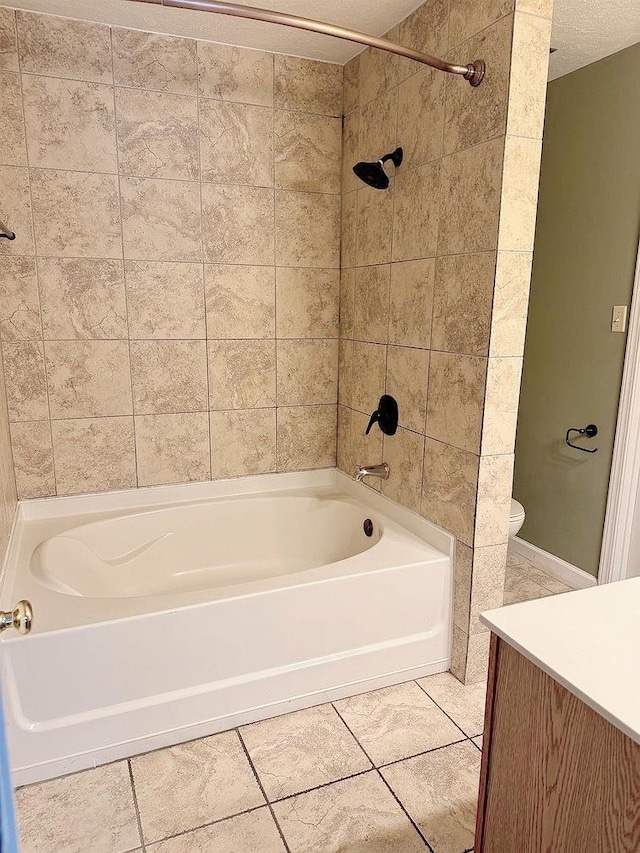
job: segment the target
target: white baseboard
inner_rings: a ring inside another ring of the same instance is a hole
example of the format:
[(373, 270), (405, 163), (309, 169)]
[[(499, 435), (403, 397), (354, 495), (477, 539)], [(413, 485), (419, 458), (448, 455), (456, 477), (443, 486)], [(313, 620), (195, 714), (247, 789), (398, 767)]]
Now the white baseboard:
[(515, 553), (529, 560), (534, 566), (560, 581), (575, 589), (581, 589), (597, 585), (597, 580), (594, 576), (558, 557), (518, 537), (514, 537), (509, 540), (509, 548)]

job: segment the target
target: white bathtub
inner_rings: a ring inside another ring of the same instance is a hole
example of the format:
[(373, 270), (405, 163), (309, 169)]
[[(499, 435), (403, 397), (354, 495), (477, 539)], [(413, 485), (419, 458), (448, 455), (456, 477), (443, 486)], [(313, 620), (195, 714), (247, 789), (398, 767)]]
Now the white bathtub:
[[(4, 634), (0, 643), (12, 765), (16, 785), (37, 781), (307, 706), (448, 669), (450, 653), (453, 539), (423, 519), (332, 470), (300, 474), (270, 475), (230, 481), (21, 503), (0, 590), (0, 606), (9, 610), (20, 597), (32, 601), (35, 625), (30, 636)], [(372, 520), (372, 536), (365, 535), (364, 520)]]

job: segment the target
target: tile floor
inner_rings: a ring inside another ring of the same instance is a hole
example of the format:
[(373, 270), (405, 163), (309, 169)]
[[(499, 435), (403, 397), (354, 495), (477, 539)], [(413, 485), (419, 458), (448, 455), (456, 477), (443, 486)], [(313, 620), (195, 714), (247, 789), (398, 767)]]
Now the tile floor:
[[(48, 782), (18, 789), (17, 798), (23, 853), (124, 853), (147, 850), (151, 853), (392, 853), (465, 853), (472, 849), (483, 729), (484, 684), (463, 686), (448, 672), (301, 711)], [(568, 589), (515, 555), (509, 557), (505, 603), (548, 595)]]

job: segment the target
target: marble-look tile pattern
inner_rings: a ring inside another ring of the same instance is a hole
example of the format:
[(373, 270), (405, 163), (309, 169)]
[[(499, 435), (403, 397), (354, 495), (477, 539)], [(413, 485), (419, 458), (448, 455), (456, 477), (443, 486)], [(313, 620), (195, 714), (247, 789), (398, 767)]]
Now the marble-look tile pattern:
[(532, 265), (532, 253), (498, 252), (491, 325), (490, 356), (506, 356), (521, 357), (524, 350), (529, 291)]
[(213, 478), (236, 477), (276, 472), (276, 408), (256, 408), (247, 410), (221, 411), (210, 412), (211, 465)]
[(208, 337), (214, 339), (232, 339), (271, 338), (275, 336), (276, 301), (275, 284), (275, 272), (272, 267), (235, 265), (220, 265), (205, 265), (205, 287)]
[(81, 341), (63, 340), (45, 342), (45, 356), (50, 409), (52, 419), (107, 417), (132, 414), (131, 376), (128, 343), (124, 341), (85, 340)]
[(116, 27), (112, 28), (113, 55), (113, 72), (116, 85), (188, 95), (196, 94), (197, 76), (197, 53), (196, 44), (193, 40), (130, 29)]
[(339, 66), (307, 59), (276, 54), (274, 58), (275, 62), (274, 83), (274, 105), (278, 109), (315, 113), (330, 116), (342, 116), (342, 70)]
[(390, 265), (377, 265), (355, 269), (355, 286), (352, 293), (352, 304), (348, 306), (349, 293), (345, 294), (345, 308), (351, 316), (353, 325), (352, 336), (359, 340), (386, 344), (388, 340), (389, 316)]
[(267, 106), (274, 106), (274, 55), (256, 50), (245, 50), (227, 45), (200, 41), (198, 45), (198, 65), (199, 93), (202, 97), (248, 104)]
[(14, 340), (28, 340), (40, 338), (41, 330), (40, 309), (35, 259), (27, 257), (5, 257), (0, 260), (0, 338), (5, 341)]
[(275, 161), (275, 186), (282, 189), (339, 194), (341, 186), (341, 119), (328, 116), (282, 111), (276, 111), (274, 115)]
[(492, 318), (492, 305), (496, 264), (494, 251), (441, 257), (437, 259), (433, 309), (432, 348), (443, 352), (458, 353), (473, 356), (486, 356), (488, 352)]
[[(322, 268), (338, 268), (340, 257), (339, 244), (340, 222), (340, 196), (323, 193), (313, 193), (276, 190), (275, 226), (276, 265), (280, 266)], [(309, 223), (313, 223), (313, 228), (309, 228)]]
[(423, 463), (425, 439), (423, 435), (399, 428), (394, 436), (384, 436), (384, 458), (390, 467), (390, 478), (382, 483), (382, 491), (384, 495), (416, 512), (420, 511)]
[(486, 684), (482, 682), (468, 685), (464, 685), (450, 673), (443, 673), (421, 679), (417, 681), (432, 699), (462, 730), (469, 737), (482, 733), (484, 726), (484, 714), (486, 690)]
[(337, 392), (338, 356), (338, 340), (280, 340), (277, 345), (277, 404), (283, 406), (328, 404), (335, 403)]
[(46, 340), (98, 339), (125, 339), (127, 335), (127, 314), (122, 261), (66, 258), (40, 258), (38, 262), (38, 275), (40, 286), (40, 302), (42, 318), (42, 332)]
[(339, 300), (341, 286), (339, 270), (331, 270), (295, 268), (278, 268), (276, 275), (276, 334), (277, 338), (338, 338)]
[(132, 758), (131, 764), (144, 838), (149, 842), (220, 819), (263, 804), (264, 800), (236, 732), (227, 732)]
[(366, 853), (422, 853), (425, 849), (424, 843), (391, 793), (377, 774), (369, 773), (352, 779), (348, 779), (275, 804), (274, 812), (292, 853), (339, 853), (346, 850)]
[(359, 104), (359, 85), (360, 63), (360, 54), (357, 55), (347, 62), (344, 67), (343, 82), (343, 112), (345, 116), (357, 108)]
[(199, 109), (200, 135), (200, 149), (203, 182), (243, 184), (254, 186), (272, 187), (274, 183), (274, 111), (266, 107), (210, 100), (201, 100)]
[(11, 445), (18, 497), (23, 499), (46, 496), (55, 494), (55, 483), (50, 425), (48, 421), (14, 423), (10, 425)]
[(27, 162), (26, 145), (20, 74), (7, 72), (3, 75), (3, 97), (0, 103), (0, 119), (3, 129), (3, 144), (0, 159), (3, 165), (18, 166), (25, 166)]
[(205, 261), (215, 263), (274, 265), (274, 195), (271, 189), (239, 186), (202, 184), (202, 217)]
[(122, 175), (142, 177), (197, 180), (199, 172), (198, 129), (198, 99), (173, 94), (132, 89), (117, 88), (115, 92), (116, 118), (119, 170)]
[(480, 753), (468, 740), (383, 768), (382, 774), (429, 842), (434, 853), (463, 853), (473, 847), (480, 762)]
[(541, 17), (536, 14), (517, 14), (514, 19), (514, 39), (507, 130), (509, 134), (531, 138), (541, 138), (543, 129), (548, 70), (551, 23), (550, 17)]
[(335, 466), (336, 456), (336, 406), (313, 406), (279, 407), (277, 411), (277, 461), (278, 471), (308, 470)]
[(23, 168), (0, 166), (0, 181), (3, 191), (0, 201), (0, 218), (3, 222), (8, 223), (16, 235), (13, 241), (5, 240), (0, 240), (0, 256), (31, 256), (35, 254), (32, 209), (28, 170)]
[(443, 138), (445, 93), (446, 81), (444, 76), (434, 69), (428, 67), (424, 67), (399, 85), (398, 116), (398, 139), (402, 141), (403, 155), (402, 169), (417, 167), (437, 159), (442, 154)]
[(207, 480), (210, 476), (210, 456), (208, 412), (193, 412), (181, 414), (145, 415), (135, 417), (136, 458), (138, 486), (146, 486)]
[(469, 634), (472, 635), (489, 631), (479, 620), (479, 615), (484, 611), (491, 610), (502, 606), (505, 583), (505, 574), (507, 551), (507, 544), (476, 548), (473, 557), (473, 573), (471, 586)]
[(429, 369), (430, 355), (429, 350), (390, 346), (387, 351), (386, 392), (396, 398), (399, 408), (399, 425), (425, 435), (425, 418), (427, 407), (427, 389), (429, 381)]
[[(12, 457), (5, 388), (3, 373), (0, 369), (0, 555), (3, 561), (12, 528), (17, 504), (16, 481), (14, 474), (14, 465)], [(0, 368), (2, 364), (2, 359), (0, 355)], [(0, 25), (3, 19), (0, 15)]]
[(323, 705), (240, 728), (240, 733), (269, 801), (279, 799), (370, 769), (371, 763), (331, 705)]
[(482, 433), (482, 453), (489, 455), (514, 453), (522, 367), (522, 358), (489, 358), (488, 363), (485, 398), (485, 406)]
[(43, 420), (48, 418), (48, 403), (44, 361), (44, 345), (38, 341), (9, 341), (2, 344), (2, 355), (6, 385), (6, 395), (9, 418), (9, 422)]
[[(72, 170), (115, 173), (117, 164), (115, 147), (113, 90), (111, 86), (52, 77), (23, 75), (23, 97), (29, 165), (33, 168), (64, 169)], [(56, 115), (56, 121), (52, 122), (51, 115)]]
[(483, 404), (485, 396), (485, 380), (488, 360), (476, 357), (432, 351), (429, 372), (429, 395), (426, 426), (427, 435), (440, 441), (473, 453), (479, 453), (483, 422)]
[(414, 681), (355, 696), (335, 703), (336, 709), (372, 761), (379, 766), (447, 745), (463, 738), (461, 731), (429, 698)]
[(396, 118), (398, 110), (398, 88), (394, 88), (364, 106), (359, 113), (359, 140), (357, 154), (359, 160), (376, 161), (384, 154), (395, 150), (397, 141)]
[(475, 534), (475, 547), (504, 544), (508, 541), (508, 534), (514, 459), (513, 453), (502, 455), (481, 457), (479, 466)]
[(276, 351), (275, 340), (225, 340), (213, 341), (209, 340), (208, 345), (209, 387), (209, 407), (213, 410), (264, 408), (276, 406)]
[(428, 348), (431, 344), (433, 299), (434, 292), (435, 262), (432, 258), (391, 264), (390, 304), (389, 309), (389, 343), (394, 345)]
[(154, 845), (149, 849), (156, 853), (246, 853), (258, 850), (262, 853), (285, 853), (286, 849), (273, 818), (268, 808), (262, 807), (201, 829), (186, 833)]
[(207, 411), (207, 359), (206, 342), (197, 340), (175, 341), (148, 340), (130, 342), (132, 387), (135, 414), (162, 414)]
[(204, 339), (206, 336), (202, 265), (197, 264), (145, 261), (125, 261), (127, 313), (130, 338), (137, 339)]
[(499, 239), (499, 248), (503, 250), (529, 252), (533, 250), (537, 209), (539, 174), (542, 145), (542, 141), (538, 139), (525, 139), (517, 137), (507, 137), (505, 146)]
[[(116, 490), (135, 487), (136, 481), (133, 417), (101, 417), (88, 419), (54, 420), (51, 424), (57, 491), (58, 495)], [(98, 458), (101, 465), (95, 465)]]
[(18, 71), (19, 67), (16, 26), (15, 21), (15, 13), (12, 9), (2, 8), (0, 11), (0, 68), (7, 71)]
[(449, 46), (453, 47), (467, 40), (476, 34), (493, 24), (513, 10), (515, 0), (483, 0), (479, 2), (475, 0), (451, 0), (451, 8), (449, 24)]
[(124, 853), (140, 844), (133, 798), (127, 763), (122, 761), (77, 774), (18, 789), (17, 796), (21, 842), (24, 853), (57, 853), (64, 850), (68, 853), (82, 853), (87, 850)]
[(425, 456), (421, 513), (430, 520), (451, 532), (465, 544), (473, 546), (476, 502), (477, 496), (479, 459), (476, 455), (432, 439), (427, 439), (425, 445)]
[(438, 237), (438, 214), (440, 203), (440, 162), (428, 164), (406, 172), (399, 173), (395, 181), (395, 197), (393, 239), (393, 261), (435, 256)]
[(108, 26), (63, 18), (18, 11), (16, 15), (21, 70), (27, 73), (106, 83), (112, 83), (112, 64), (110, 30)]
[(357, 199), (357, 207), (355, 223), (356, 257), (358, 266), (389, 263), (392, 258), (392, 249), (394, 214), (394, 190), (395, 178), (392, 178), (389, 188), (383, 193), (377, 190), (367, 187), (360, 187), (356, 193)]

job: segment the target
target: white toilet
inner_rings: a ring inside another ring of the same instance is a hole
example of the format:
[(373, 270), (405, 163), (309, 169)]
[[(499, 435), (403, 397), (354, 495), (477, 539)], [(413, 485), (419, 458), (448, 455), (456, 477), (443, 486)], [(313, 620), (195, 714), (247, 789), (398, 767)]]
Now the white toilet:
[(523, 525), (525, 518), (525, 511), (523, 506), (519, 502), (512, 498), (511, 501), (509, 536), (511, 538), (515, 537)]

